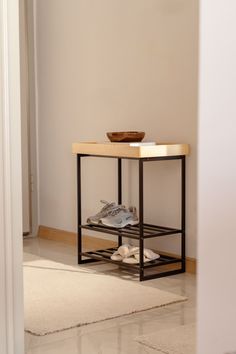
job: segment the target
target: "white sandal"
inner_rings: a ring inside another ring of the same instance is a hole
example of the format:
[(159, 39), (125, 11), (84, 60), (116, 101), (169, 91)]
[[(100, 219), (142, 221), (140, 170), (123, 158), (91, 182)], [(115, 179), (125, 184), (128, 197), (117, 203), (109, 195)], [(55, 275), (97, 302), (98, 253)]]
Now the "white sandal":
[(129, 258), (124, 258), (123, 261), (124, 263), (133, 264), (138, 264), (139, 262), (136, 258), (132, 257), (127, 257)]
[(111, 255), (110, 259), (111, 257), (111, 260), (116, 261), (122, 261), (123, 257), (120, 255), (118, 251), (116, 251)]

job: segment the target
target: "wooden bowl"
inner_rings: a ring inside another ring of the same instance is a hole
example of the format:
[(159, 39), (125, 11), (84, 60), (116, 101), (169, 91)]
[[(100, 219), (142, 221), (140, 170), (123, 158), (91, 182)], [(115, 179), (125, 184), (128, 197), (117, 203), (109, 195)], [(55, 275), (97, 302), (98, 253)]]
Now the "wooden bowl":
[(127, 132), (106, 132), (107, 136), (111, 142), (141, 142), (143, 139), (145, 135), (145, 132), (129, 131), (125, 131)]

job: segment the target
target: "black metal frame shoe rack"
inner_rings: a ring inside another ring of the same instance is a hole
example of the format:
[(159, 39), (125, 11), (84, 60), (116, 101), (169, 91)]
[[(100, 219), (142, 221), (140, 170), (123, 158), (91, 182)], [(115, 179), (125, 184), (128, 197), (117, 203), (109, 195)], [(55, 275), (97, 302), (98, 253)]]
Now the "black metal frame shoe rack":
[[(186, 245), (185, 224), (185, 216), (186, 182), (185, 155), (157, 157), (131, 158), (138, 161), (139, 167), (139, 224), (135, 226), (130, 226), (119, 229), (98, 225), (81, 224), (81, 214), (82, 210), (81, 205), (81, 158), (89, 156), (98, 157), (108, 157), (116, 158), (118, 162), (118, 203), (122, 205), (122, 159), (127, 159), (127, 157), (105, 156), (100, 156), (92, 154), (77, 154), (77, 211), (78, 233), (78, 264), (82, 264), (99, 261), (109, 262), (134, 271), (139, 274), (139, 280), (142, 281), (172, 275), (185, 272), (186, 262), (185, 249)], [(181, 164), (181, 227), (180, 229), (150, 224), (144, 222), (144, 215), (143, 204), (144, 199), (143, 176), (144, 164), (150, 161), (162, 161), (164, 160), (179, 160)], [(180, 257), (175, 257), (161, 254), (159, 259), (145, 263), (143, 261), (144, 244), (146, 239), (168, 236), (171, 235), (179, 235), (181, 244), (181, 253)], [(110, 234), (116, 236), (118, 240), (117, 244), (117, 248), (100, 249), (95, 251), (83, 252), (82, 247), (82, 229), (85, 229)], [(110, 257), (115, 250), (122, 244), (122, 237), (138, 240), (140, 251), (140, 264), (129, 264), (117, 261), (113, 261)]]

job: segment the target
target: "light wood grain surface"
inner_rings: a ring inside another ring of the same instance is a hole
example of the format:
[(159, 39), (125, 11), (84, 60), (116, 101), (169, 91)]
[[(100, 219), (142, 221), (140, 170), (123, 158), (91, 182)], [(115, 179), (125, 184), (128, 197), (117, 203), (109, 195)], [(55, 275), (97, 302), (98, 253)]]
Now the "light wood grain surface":
[(159, 157), (163, 157), (183, 155), (189, 155), (190, 151), (190, 148), (188, 144), (169, 143), (152, 145), (153, 146), (137, 146), (139, 147), (130, 146), (129, 143), (114, 143), (82, 142), (77, 143), (72, 143), (72, 153), (77, 154), (83, 154), (103, 156), (108, 156), (134, 158)]

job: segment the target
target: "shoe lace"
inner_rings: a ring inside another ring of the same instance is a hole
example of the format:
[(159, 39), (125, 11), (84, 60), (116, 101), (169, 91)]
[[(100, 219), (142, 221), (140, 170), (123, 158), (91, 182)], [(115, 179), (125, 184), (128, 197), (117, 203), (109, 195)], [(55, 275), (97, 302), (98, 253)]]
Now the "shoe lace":
[(101, 212), (104, 212), (105, 211), (112, 206), (113, 202), (110, 203), (104, 200), (99, 201), (104, 204), (105, 204), (101, 210)]
[(122, 205), (118, 205), (112, 209), (108, 212), (108, 216), (116, 216), (121, 210), (126, 211), (126, 208)]
[(104, 204), (105, 204), (103, 208), (102, 208), (100, 212), (106, 212), (107, 214), (107, 216), (113, 216), (117, 215), (120, 211), (121, 210), (126, 210), (125, 206), (120, 204), (120, 205), (115, 204), (115, 202), (108, 202), (104, 200), (99, 201)]

